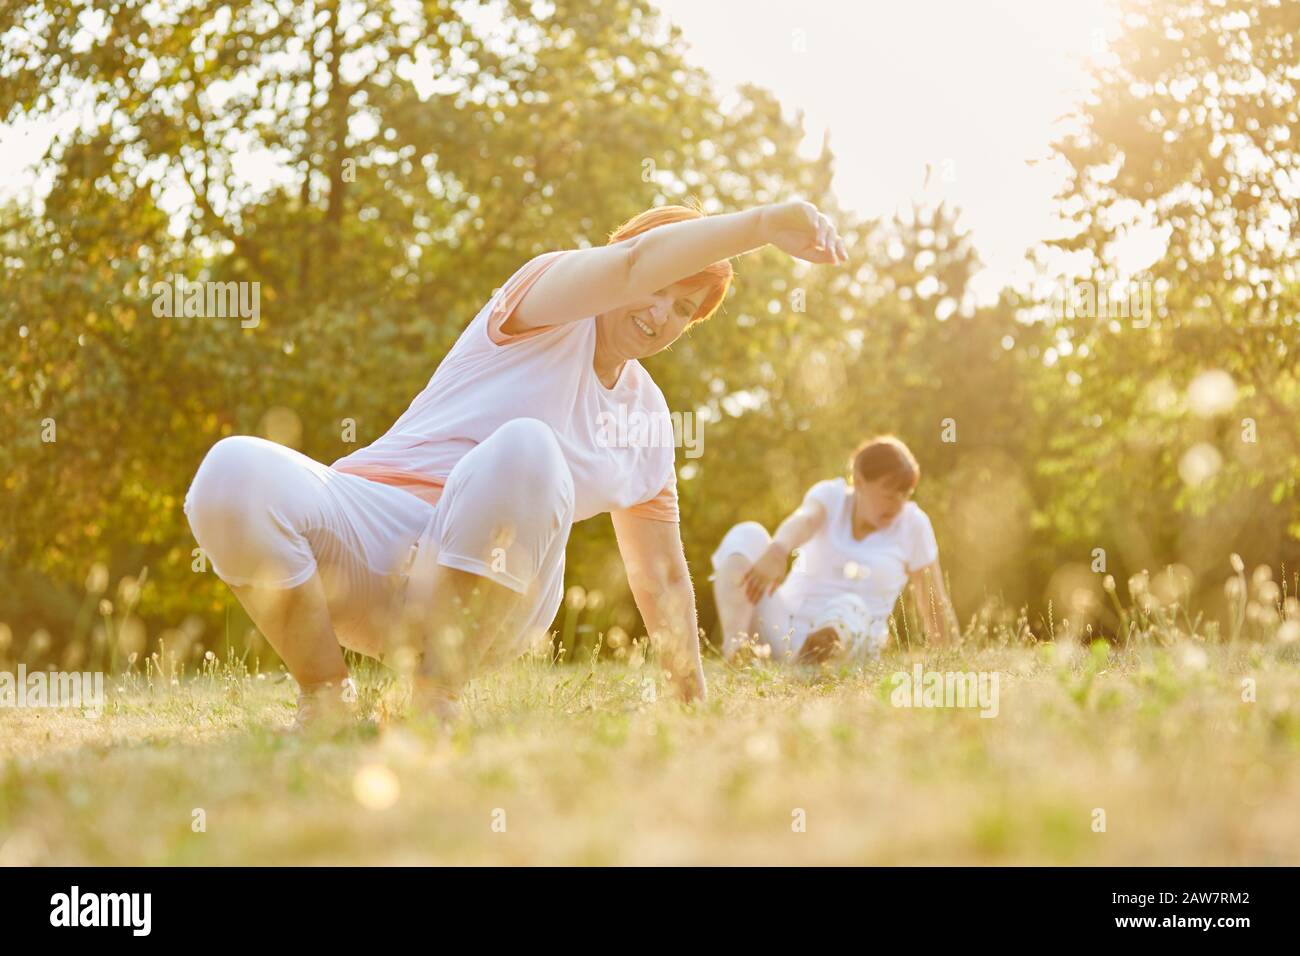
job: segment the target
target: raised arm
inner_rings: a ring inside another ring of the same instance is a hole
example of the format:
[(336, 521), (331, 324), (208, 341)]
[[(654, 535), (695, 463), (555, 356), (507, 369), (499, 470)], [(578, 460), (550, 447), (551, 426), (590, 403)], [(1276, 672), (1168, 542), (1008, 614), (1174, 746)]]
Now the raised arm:
[(770, 243), (799, 258), (818, 263), (837, 263), (847, 260), (847, 247), (827, 218), (809, 202), (793, 201), (659, 226), (619, 243), (572, 251), (555, 262), (528, 290), (513, 312), (510, 325), (516, 331), (577, 321), (618, 307), (660, 291), (718, 261), (749, 252)]
[(695, 597), (677, 523), (643, 518), (625, 511), (611, 513), (618, 544), (634, 599), (663, 668), (670, 674), (669, 683), (677, 697), (687, 702), (704, 699), (706, 691), (700, 655)]
[(743, 580), (747, 595), (753, 604), (766, 594), (771, 594), (784, 580), (788, 572), (790, 556), (795, 549), (810, 540), (826, 521), (826, 511), (822, 504), (815, 500), (806, 500), (799, 508), (785, 519), (777, 529), (767, 549), (747, 572)]

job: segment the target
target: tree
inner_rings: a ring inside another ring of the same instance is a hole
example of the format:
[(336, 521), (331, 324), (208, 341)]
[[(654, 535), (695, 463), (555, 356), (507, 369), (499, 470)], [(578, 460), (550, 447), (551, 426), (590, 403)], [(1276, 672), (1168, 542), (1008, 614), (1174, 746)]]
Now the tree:
[[(1300, 558), (1300, 433), (1294, 416), (1300, 400), (1296, 371), (1297, 299), (1296, 73), (1300, 7), (1284, 2), (1142, 0), (1125, 4), (1124, 31), (1095, 71), (1095, 88), (1056, 150), (1072, 171), (1061, 201), (1075, 234), (1053, 245), (1083, 264), (1083, 280), (1100, 294), (1097, 307), (1055, 316), (1057, 344), (1052, 356), (1076, 410), (1053, 443), (1056, 467), (1088, 478), (1064, 489), (1052, 514), (1060, 535), (1117, 541), (1133, 567), (1178, 559), (1211, 576), (1216, 589), (1226, 571), (1225, 552), (1236, 548), (1262, 562)], [(1121, 244), (1145, 227), (1168, 240), (1151, 268), (1120, 286), (1120, 291), (1147, 294), (1152, 306), (1135, 316), (1102, 306), (1120, 267)]]
[[(645, 206), (697, 196), (711, 211), (797, 195), (825, 201), (830, 158), (811, 165), (794, 155), (801, 133), (767, 93), (754, 89), (723, 105), (703, 73), (683, 62), (680, 39), (644, 1), (533, 3), (196, 2), (159, 9), (140, 0), (123, 0), (99, 11), (43, 1), (0, 14), (6, 80), (0, 111), (5, 120), (52, 115), (76, 96), (95, 103), (79, 129), (57, 143), (42, 165), (54, 181), (43, 203), (5, 212), (4, 325), (7, 344), (3, 466), (8, 501), (0, 528), (0, 561), (11, 584), (4, 616), (19, 624), (65, 624), (76, 610), (88, 566), (102, 560), (116, 577), (151, 568), (140, 610), (163, 621), (197, 610), (214, 618), (232, 599), (211, 575), (196, 579), (181, 498), (205, 450), (223, 434), (267, 432), (326, 462), (350, 450), (343, 421), (355, 422), (355, 442), (372, 441), (404, 409), (467, 322), (512, 271), (538, 251), (604, 241), (605, 233)], [(154, 314), (155, 287), (175, 277), (259, 284), (259, 323)], [(574, 576), (604, 569), (612, 539), (604, 526), (581, 529), (570, 555)], [(40, 421), (57, 421), (57, 443), (41, 442)], [(266, 159), (271, 175), (251, 177), (247, 157)], [(661, 363), (665, 387), (675, 398), (679, 379)]]

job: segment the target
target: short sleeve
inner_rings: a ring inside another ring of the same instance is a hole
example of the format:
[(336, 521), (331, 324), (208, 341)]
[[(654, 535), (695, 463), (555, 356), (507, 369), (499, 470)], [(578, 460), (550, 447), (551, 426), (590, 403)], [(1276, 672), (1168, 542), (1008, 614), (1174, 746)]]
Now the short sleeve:
[(492, 308), (487, 321), (488, 336), (495, 345), (503, 345), (529, 338), (547, 331), (553, 326), (544, 326), (513, 334), (504, 332), (501, 327), (510, 317), (532, 285), (562, 256), (569, 250), (561, 250), (541, 254), (530, 260), (514, 273), (494, 296)]
[(675, 468), (670, 474), (669, 480), (656, 496), (626, 509), (625, 513), (638, 517), (653, 520), (676, 523), (680, 520), (676, 482)]
[(813, 485), (806, 494), (802, 503), (803, 507), (815, 501), (821, 505), (827, 518), (834, 518), (843, 502), (845, 494), (844, 483), (842, 479), (827, 479)]
[(907, 570), (911, 573), (933, 564), (938, 558), (939, 552), (937, 541), (930, 518), (916, 503), (909, 503), (910, 518), (907, 530), (906, 553)]

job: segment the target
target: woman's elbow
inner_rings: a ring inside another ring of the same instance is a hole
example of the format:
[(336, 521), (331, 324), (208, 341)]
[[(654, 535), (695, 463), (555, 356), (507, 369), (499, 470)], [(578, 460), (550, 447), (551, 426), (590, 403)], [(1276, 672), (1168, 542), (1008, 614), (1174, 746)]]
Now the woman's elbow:
[(641, 272), (639, 265), (644, 247), (642, 241), (644, 236), (640, 235), (615, 244), (611, 248), (619, 250), (620, 257), (616, 271), (618, 280), (623, 288), (628, 289), (635, 287)]

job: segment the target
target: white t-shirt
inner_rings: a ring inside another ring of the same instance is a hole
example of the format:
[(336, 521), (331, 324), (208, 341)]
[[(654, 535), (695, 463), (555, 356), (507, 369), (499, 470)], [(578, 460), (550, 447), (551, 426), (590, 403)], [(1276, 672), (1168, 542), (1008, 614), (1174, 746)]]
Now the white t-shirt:
[(815, 501), (824, 507), (827, 519), (814, 536), (799, 549), (799, 554), (789, 575), (781, 588), (788, 606), (803, 620), (815, 619), (829, 601), (843, 594), (852, 594), (862, 600), (873, 620), (888, 618), (910, 575), (938, 560), (938, 544), (928, 515), (914, 502), (908, 501), (889, 526), (871, 532), (861, 540), (855, 540), (852, 531), (852, 487), (842, 479), (830, 479), (816, 483), (805, 496), (804, 504)]
[[(553, 427), (572, 474), (575, 490), (575, 522), (620, 509), (654, 520), (678, 520), (673, 434), (666, 399), (647, 371), (636, 360), (627, 361), (613, 388), (603, 386), (592, 367), (597, 327), (594, 317), (509, 335), (500, 329), (532, 283), (566, 251), (538, 255), (519, 269), (479, 312), (438, 367), (428, 384), (387, 432), (373, 443), (333, 463), (332, 468), (395, 485), (435, 504), (453, 467), (467, 452), (512, 418), (535, 418)], [(619, 423), (654, 423), (665, 427), (617, 428)], [(508, 495), (512, 475), (500, 475), (500, 492)]]

